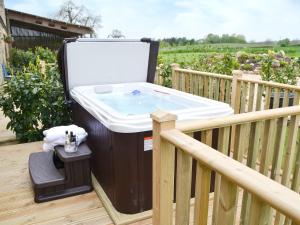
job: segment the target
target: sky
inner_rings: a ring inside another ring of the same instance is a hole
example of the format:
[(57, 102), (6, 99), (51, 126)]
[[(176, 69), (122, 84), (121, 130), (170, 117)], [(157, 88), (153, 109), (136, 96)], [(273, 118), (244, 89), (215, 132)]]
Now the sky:
[[(204, 38), (209, 33), (219, 34), (230, 33), (242, 34), (246, 36), (247, 41), (263, 41), (267, 39), (278, 40), (283, 38), (300, 39), (300, 0), (125, 0), (73, 0), (76, 4), (83, 5), (95, 14), (100, 14), (102, 18), (102, 27), (96, 30), (98, 38), (105, 38), (110, 34), (113, 29), (119, 29), (128, 38), (135, 38), (148, 37), (153, 38), (184, 37), (198, 39)], [(53, 16), (60, 6), (66, 0), (4, 0), (6, 8), (12, 9), (42, 16)]]

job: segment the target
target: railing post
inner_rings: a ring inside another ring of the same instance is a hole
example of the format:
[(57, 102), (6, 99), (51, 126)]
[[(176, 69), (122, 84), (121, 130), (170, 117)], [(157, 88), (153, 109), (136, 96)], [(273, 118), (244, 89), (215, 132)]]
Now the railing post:
[(175, 128), (175, 122), (178, 116), (161, 111), (157, 111), (151, 114), (151, 118), (153, 119), (153, 225), (172, 225), (173, 211), (174, 176), (175, 160), (175, 147), (167, 141), (161, 138), (160, 133), (163, 131)]
[(40, 65), (40, 70), (43, 75), (45, 75), (46, 71), (46, 64), (44, 60), (40, 60), (39, 67)]
[(240, 98), (241, 94), (241, 90), (240, 83), (238, 81), (239, 78), (242, 78), (242, 71), (238, 70), (235, 70), (232, 72), (233, 76), (232, 84), (231, 101), (231, 106), (234, 110), (234, 111), (235, 114), (239, 113)]
[[(237, 80), (242, 77), (242, 71), (238, 70), (233, 70), (232, 74), (233, 74), (232, 86), (231, 95), (231, 107), (233, 108), (234, 112), (234, 114), (239, 114), (240, 104), (241, 89), (240, 82)], [(232, 151), (234, 150), (234, 146), (236, 133), (236, 127), (234, 126), (232, 126), (231, 137), (230, 146), (230, 150)]]
[(176, 69), (179, 69), (179, 64), (173, 63), (171, 64), (172, 74), (172, 88), (178, 90), (179, 90), (178, 84), (178, 80), (176, 76)]

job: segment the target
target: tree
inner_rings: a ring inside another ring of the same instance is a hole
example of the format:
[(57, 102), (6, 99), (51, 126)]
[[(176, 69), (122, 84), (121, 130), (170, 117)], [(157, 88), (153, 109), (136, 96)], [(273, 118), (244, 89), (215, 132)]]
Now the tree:
[(210, 33), (210, 35), (209, 33), (205, 39), (206, 44), (207, 43), (212, 43), (210, 44), (216, 43), (220, 43), (220, 39), (219, 35), (217, 35)]
[(58, 11), (55, 15), (55, 18), (69, 23), (81, 25), (91, 27), (93, 30), (95, 36), (95, 29), (101, 27), (101, 15), (97, 14), (98, 15), (94, 14), (84, 6), (82, 5), (76, 5), (72, 0), (68, 0), (62, 4)]
[(246, 41), (245, 36), (238, 34), (234, 34), (230, 35), (228, 34), (224, 34), (220, 36), (216, 34), (208, 34), (204, 40), (205, 43), (212, 43), (210, 44), (219, 43), (246, 43)]
[(108, 38), (125, 38), (125, 37), (120, 30), (116, 29), (113, 29), (111, 34), (108, 35)]
[(284, 38), (286, 39), (279, 40), (277, 44), (281, 47), (286, 47), (290, 44), (290, 40), (288, 38)]

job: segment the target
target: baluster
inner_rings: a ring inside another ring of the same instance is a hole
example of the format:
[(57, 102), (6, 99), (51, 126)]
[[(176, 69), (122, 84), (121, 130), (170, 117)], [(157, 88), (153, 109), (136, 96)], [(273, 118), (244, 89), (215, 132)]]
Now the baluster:
[(241, 106), (240, 113), (244, 113), (247, 112), (246, 107), (247, 105), (248, 107), (249, 102), (249, 98), (248, 94), (249, 84), (248, 82), (243, 82), (242, 92), (241, 101)]
[(204, 76), (204, 92), (203, 96), (207, 98), (209, 97), (209, 80), (208, 76)]
[[(295, 168), (293, 176), (292, 187), (291, 185), (292, 190), (293, 190), (298, 193), (300, 192), (300, 143), (298, 142), (297, 152), (295, 162)], [(300, 140), (300, 136), (299, 129), (298, 127), (298, 140)]]
[[(226, 128), (221, 128), (219, 129), (218, 146), (218, 150), (223, 153), (223, 154), (228, 155), (229, 148), (230, 132), (230, 127), (224, 127)], [(218, 211), (218, 206), (220, 193), (221, 177), (220, 175), (216, 173), (215, 177), (214, 196), (213, 211), (212, 224), (215, 225), (217, 221)]]
[[(222, 177), (221, 180), (220, 190), (220, 194), (218, 206), (218, 215), (217, 224), (234, 224), (235, 217), (236, 211), (236, 206), (238, 197), (237, 186), (226, 179), (226, 178)], [(240, 124), (236, 126), (234, 139), (230, 139), (234, 141), (234, 147), (233, 158), (241, 163), (243, 160), (244, 153), (248, 147), (250, 131), (248, 122), (247, 124)], [(221, 219), (224, 218), (224, 221)]]
[(201, 134), (201, 142), (207, 144), (205, 145), (211, 146), (212, 144), (212, 130), (208, 130), (206, 131), (202, 131)]
[(189, 80), (189, 93), (194, 94), (194, 81), (195, 83), (194, 79), (194, 75), (191, 73), (188, 74)]
[(273, 106), (272, 108), (274, 109), (279, 107), (280, 95), (280, 89), (278, 88), (274, 88), (273, 104)]
[(204, 96), (204, 88), (203, 87), (205, 83), (205, 80), (203, 76), (199, 76), (199, 96), (205, 97)]
[(199, 162), (197, 162), (196, 175), (195, 199), (194, 218), (194, 224), (197, 225), (207, 225), (208, 213), (209, 196), (210, 188), (211, 170), (203, 165)]
[[(286, 138), (287, 126), (288, 119), (289, 118), (285, 117), (283, 118), (279, 118), (277, 122), (277, 129), (275, 143), (273, 160), (271, 174), (271, 179), (272, 179), (279, 182), (281, 177), (280, 176), (282, 164)], [(284, 217), (278, 212), (276, 212), (275, 220), (274, 224), (277, 225), (282, 224), (283, 222)], [(288, 104), (288, 91), (286, 90), (285, 89), (284, 96), (283, 106)]]
[[(261, 146), (261, 138), (263, 127), (263, 122), (262, 121), (258, 121), (251, 124), (250, 133), (248, 154), (247, 157), (247, 166), (253, 169), (256, 169), (256, 165), (259, 151)], [(250, 209), (251, 195), (245, 191), (244, 191), (242, 203), (242, 209), (240, 219), (240, 224), (247, 225), (251, 225), (249, 222), (249, 213), (248, 213)]]
[(290, 181), (290, 176), (292, 157), (294, 155), (297, 139), (297, 134), (299, 122), (300, 115), (293, 115), (295, 116), (291, 116), (291, 119), (288, 130), (288, 139), (287, 148), (285, 152), (284, 159), (284, 166), (282, 178), (282, 184), (288, 187), (291, 185), (289, 185)]
[(256, 104), (255, 111), (260, 111), (262, 107), (262, 97), (263, 89), (263, 85), (259, 84), (258, 83), (257, 89)]
[(270, 101), (272, 88), (270, 86), (266, 86), (265, 89), (265, 97), (264, 110), (270, 109)]
[(223, 224), (229, 225), (233, 225), (235, 222), (236, 211), (237, 197), (237, 185), (228, 180), (226, 177), (222, 176), (221, 178), (220, 193), (218, 205), (218, 212), (216, 224), (219, 225), (225, 225)]
[[(271, 119), (273, 120), (269, 120), (265, 121), (264, 134), (262, 146), (262, 150), (260, 162), (260, 166), (259, 171), (266, 176), (268, 176), (269, 172), (269, 167), (272, 163), (272, 158), (274, 153), (274, 149), (276, 129), (276, 119)], [(261, 216), (260, 224), (269, 224), (269, 220), (270, 221), (273, 214), (273, 211), (269, 205), (265, 204), (262, 209)]]
[(278, 181), (280, 181), (280, 175), (282, 164), (284, 150), (286, 137), (287, 127), (288, 118), (286, 117), (282, 117), (284, 118), (279, 118), (277, 122), (277, 129), (275, 141), (274, 152), (272, 167), (271, 174), (271, 179)]
[(236, 126), (236, 131), (234, 143), (234, 147), (233, 158), (238, 161), (241, 162), (243, 161), (243, 157), (248, 147), (249, 143), (249, 134), (250, 136), (249, 127), (249, 123), (245, 123), (247, 124), (240, 124)]
[[(295, 155), (296, 155), (296, 157), (294, 161), (295, 163), (295, 167), (294, 171), (293, 176), (291, 187), (291, 189), (298, 193), (299, 193), (300, 189), (300, 144), (298, 141), (297, 151)], [(289, 225), (293, 223), (292, 222), (291, 220), (286, 218), (285, 220), (285, 224)], [(298, 133), (298, 138), (296, 139), (300, 140), (300, 137), (299, 128), (298, 126), (298, 131), (295, 133)]]
[(249, 220), (248, 224), (251, 225), (260, 225), (261, 213), (263, 210), (264, 204), (261, 200), (256, 197), (252, 195), (251, 196), (251, 202), (249, 214)]
[(185, 92), (190, 93), (190, 76), (189, 75), (191, 74), (187, 73), (184, 73), (185, 86), (184, 89)]
[(226, 80), (221, 78), (220, 81), (220, 92), (219, 99), (218, 100), (222, 102), (225, 102), (225, 84)]
[[(291, 184), (290, 180), (291, 176), (291, 172), (293, 164), (293, 158), (292, 158), (295, 154), (296, 150), (296, 146), (298, 133), (298, 129), (300, 117), (300, 115), (293, 115), (295, 116), (291, 116), (291, 118), (288, 130), (288, 139), (287, 148), (285, 152), (284, 159), (284, 165), (282, 178), (281, 183), (289, 188)], [(278, 224), (281, 224), (284, 218), (283, 216), (278, 213), (277, 214), (275, 219), (276, 223), (278, 220)], [(299, 102), (299, 95), (296, 94), (294, 97), (294, 103)], [(284, 219), (286, 220), (284, 224), (289, 224), (290, 220), (287, 218)]]
[(175, 63), (173, 63), (172, 65), (171, 63), (172, 75), (172, 88), (178, 90), (179, 90), (179, 72), (175, 69), (179, 69), (179, 65)]
[(286, 89), (284, 91), (284, 97), (282, 105), (282, 107), (288, 107), (289, 103), (289, 91), (290, 90)]
[(298, 91), (293, 92), (295, 93), (294, 96), (293, 105), (296, 106), (294, 105), (299, 105), (300, 96), (300, 92)]
[(180, 91), (186, 92), (184, 91), (186, 91), (185, 87), (186, 89), (185, 74), (184, 73), (180, 73), (180, 85), (181, 83), (180, 87)]
[(240, 112), (241, 88), (241, 81), (237, 80), (242, 77), (242, 72), (240, 71), (233, 71), (232, 91), (231, 96), (231, 105), (234, 110), (234, 113), (237, 114)]
[(195, 90), (194, 94), (200, 96), (199, 90), (200, 80), (200, 75), (195, 75)]
[(192, 157), (188, 154), (184, 152), (180, 149), (177, 149), (177, 164), (176, 185), (176, 225), (188, 225), (189, 223), (190, 202), (191, 192), (191, 188), (192, 166)]
[(209, 82), (208, 97), (209, 99), (213, 99), (214, 88), (213, 87), (214, 79), (213, 78), (209, 76)]
[(232, 93), (231, 89), (232, 81), (230, 80), (226, 80), (226, 86), (225, 91), (226, 95), (225, 97), (225, 101), (227, 104), (231, 104), (231, 91)]
[(253, 110), (254, 99), (255, 83), (252, 83), (251, 81), (250, 85), (249, 96), (248, 107), (247, 112), (252, 112)]
[(276, 119), (271, 119), (273, 120), (269, 120), (265, 121), (264, 134), (262, 146), (262, 150), (260, 164), (260, 173), (264, 174), (264, 175), (268, 176), (269, 168), (272, 159), (275, 141), (276, 127)]
[(218, 100), (217, 101), (219, 100), (220, 88), (220, 78), (216, 78), (215, 81), (215, 82), (214, 86), (215, 84), (214, 89), (214, 100)]

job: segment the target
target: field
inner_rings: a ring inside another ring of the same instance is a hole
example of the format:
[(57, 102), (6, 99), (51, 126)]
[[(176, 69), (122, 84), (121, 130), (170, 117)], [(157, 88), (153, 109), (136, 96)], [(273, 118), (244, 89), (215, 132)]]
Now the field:
[(247, 44), (200, 44), (180, 46), (166, 47), (162, 47), (160, 50), (160, 56), (164, 62), (172, 63), (173, 62), (183, 62), (187, 63), (192, 61), (199, 56), (204, 55), (209, 55), (219, 53), (229, 53), (233, 54), (242, 51), (247, 53), (256, 54), (262, 54), (266, 53), (270, 50), (277, 52), (283, 50), (287, 56), (292, 57), (300, 57), (300, 44), (290, 45), (286, 47), (282, 47), (272, 44), (262, 44), (256, 43), (252, 44), (251, 43)]
[(283, 47), (273, 44), (262, 44), (258, 43), (248, 44), (198, 44), (179, 46), (173, 46), (165, 47), (166, 43), (162, 43), (159, 53), (158, 64), (158, 73), (163, 79), (163, 85), (167, 86), (171, 86), (171, 64), (175, 63), (179, 64), (181, 68), (186, 68), (201, 71), (231, 75), (233, 70), (240, 70), (261, 75), (263, 80), (272, 81), (288, 84), (296, 84), (298, 76), (300, 78), (300, 43), (289, 44), (288, 46)]

